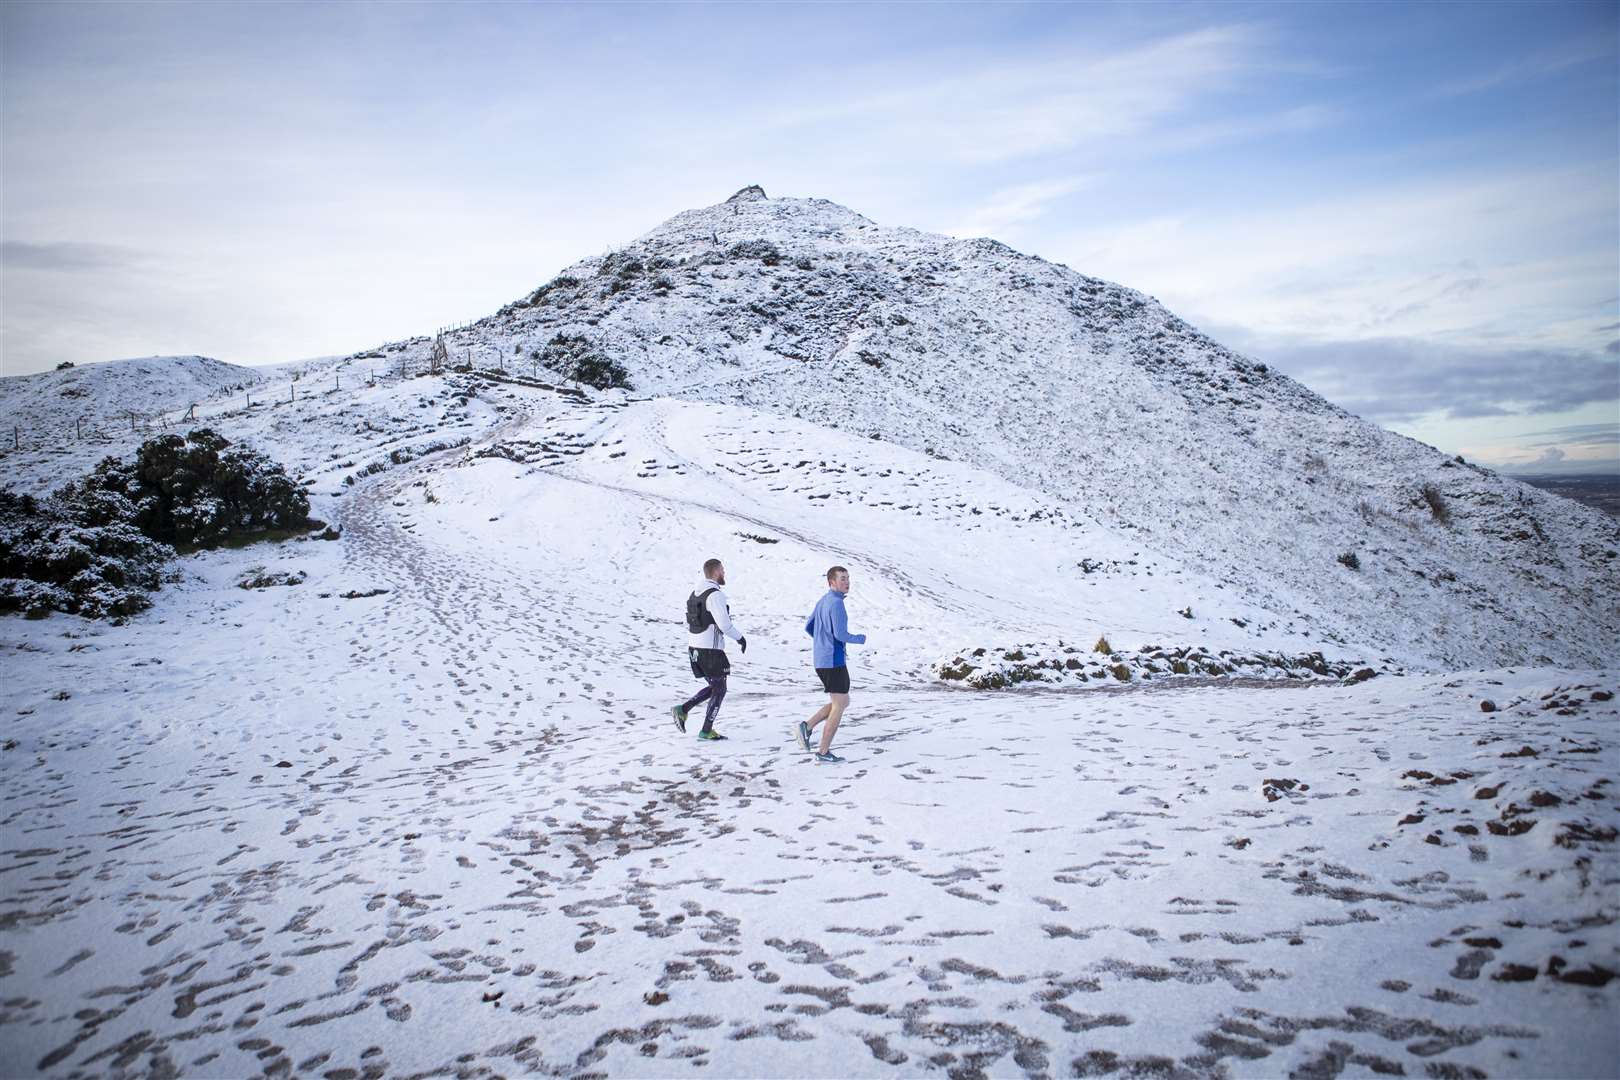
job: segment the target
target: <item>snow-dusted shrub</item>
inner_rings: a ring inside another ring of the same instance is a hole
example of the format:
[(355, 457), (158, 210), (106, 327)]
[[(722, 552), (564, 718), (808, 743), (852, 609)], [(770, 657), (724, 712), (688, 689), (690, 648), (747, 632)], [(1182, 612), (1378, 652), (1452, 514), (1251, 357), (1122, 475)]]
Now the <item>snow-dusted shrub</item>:
[(646, 268), (644, 263), (636, 256), (627, 252), (612, 252), (602, 258), (597, 268), (597, 275), (601, 277), (612, 277), (627, 281), (644, 272)]
[(576, 360), (571, 369), (565, 371), (567, 377), (600, 390), (615, 388), (630, 388), (631, 384), (626, 369), (615, 361), (596, 353), (591, 353)]
[(524, 299), (508, 306), (512, 307), (541, 305), (545, 303), (549, 294), (559, 289), (576, 288), (579, 284), (579, 279), (569, 275), (560, 275), (551, 281), (538, 287)]
[(278, 463), (253, 450), (233, 445), (209, 429), (196, 429), (185, 436), (167, 435), (146, 441), (139, 450), (133, 469), (133, 485), (121, 464), (109, 458), (85, 481), (94, 485), (111, 484), (134, 498), (137, 524), (149, 537), (179, 546), (208, 548), (242, 535), (301, 526), (308, 522), (309, 498)]
[(726, 254), (730, 259), (758, 259), (766, 265), (774, 266), (779, 264), (782, 258), (780, 250), (770, 241), (757, 239), (736, 242), (728, 248)]
[(144, 535), (132, 522), (134, 508), (128, 499), (114, 493), (70, 485), (42, 501), (0, 489), (0, 611), (18, 611), (34, 619), (54, 610), (94, 617), (123, 617), (150, 607), (148, 593), (159, 588), (164, 576), (163, 564), (174, 555), (173, 549)]
[(1433, 483), (1424, 484), (1421, 490), (1422, 499), (1427, 505), (1434, 520), (1443, 525), (1450, 524), (1450, 512), (1442, 494)]
[(542, 363), (565, 377), (601, 390), (613, 388), (631, 388), (629, 374), (620, 364), (598, 351), (589, 339), (581, 335), (559, 333), (552, 338), (536, 357)]
[(277, 463), (247, 448), (233, 446), (211, 431), (200, 429), (186, 436), (166, 435), (143, 443), (133, 463), (110, 457), (43, 500), (0, 490), (0, 611), (21, 611), (34, 618), (54, 610), (94, 617), (124, 617), (151, 606), (148, 595), (165, 580), (164, 564), (176, 554), (173, 546), (210, 547), (244, 535), (308, 525), (308, 498)]
[(66, 370), (74, 368), (76, 365), (71, 361), (63, 361), (56, 365), (56, 370)]
[(1343, 552), (1337, 558), (1337, 562), (1349, 569), (1353, 571), (1358, 571), (1360, 567), (1359, 558), (1354, 552)]

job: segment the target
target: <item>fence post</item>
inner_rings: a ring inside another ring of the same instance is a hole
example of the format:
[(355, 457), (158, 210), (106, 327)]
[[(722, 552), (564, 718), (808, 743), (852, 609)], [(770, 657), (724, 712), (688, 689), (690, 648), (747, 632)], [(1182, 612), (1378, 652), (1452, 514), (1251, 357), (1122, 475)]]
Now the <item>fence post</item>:
[(76, 436), (81, 442), (83, 438), (82, 421), (82, 417), (76, 419)]
[(20, 449), (20, 428), (16, 425), (14, 425), (14, 449)]

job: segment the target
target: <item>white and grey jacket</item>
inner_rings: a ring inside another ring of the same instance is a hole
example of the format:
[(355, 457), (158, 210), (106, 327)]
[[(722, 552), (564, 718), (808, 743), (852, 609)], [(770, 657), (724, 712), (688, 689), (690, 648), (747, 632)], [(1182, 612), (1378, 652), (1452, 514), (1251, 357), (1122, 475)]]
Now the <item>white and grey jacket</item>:
[(693, 590), (694, 594), (700, 594), (706, 590), (713, 589), (705, 601), (708, 610), (714, 622), (701, 633), (689, 635), (689, 643), (692, 648), (725, 650), (724, 638), (728, 637), (740, 642), (744, 636), (733, 624), (729, 615), (729, 607), (724, 591), (712, 581), (705, 579)]

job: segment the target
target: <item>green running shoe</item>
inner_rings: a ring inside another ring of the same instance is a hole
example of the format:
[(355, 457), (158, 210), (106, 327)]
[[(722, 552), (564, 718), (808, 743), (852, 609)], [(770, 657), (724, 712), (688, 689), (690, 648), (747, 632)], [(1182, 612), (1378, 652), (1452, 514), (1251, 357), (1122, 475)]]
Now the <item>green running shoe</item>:
[(684, 733), (686, 729), (686, 711), (682, 706), (678, 705), (672, 708), (672, 714), (676, 725), (679, 731)]
[(728, 738), (712, 728), (699, 732), (698, 739), (702, 741), (723, 741)]

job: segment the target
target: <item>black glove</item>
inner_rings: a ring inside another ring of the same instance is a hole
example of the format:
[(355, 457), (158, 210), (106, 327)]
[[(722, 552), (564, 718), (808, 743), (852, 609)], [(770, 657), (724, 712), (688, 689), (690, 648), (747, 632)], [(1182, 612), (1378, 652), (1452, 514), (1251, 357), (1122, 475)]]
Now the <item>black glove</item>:
[(741, 653), (745, 654), (747, 649), (747, 641), (745, 636), (739, 637), (739, 647)]

